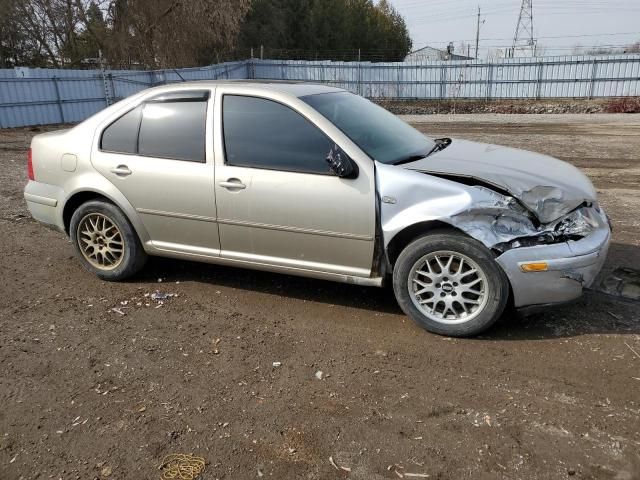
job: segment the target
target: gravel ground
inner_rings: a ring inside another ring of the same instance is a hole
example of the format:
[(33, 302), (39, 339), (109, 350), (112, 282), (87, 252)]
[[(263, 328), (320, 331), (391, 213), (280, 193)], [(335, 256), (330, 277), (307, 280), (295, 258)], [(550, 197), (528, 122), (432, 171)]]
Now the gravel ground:
[(627, 113), (640, 111), (640, 99), (633, 97), (626, 97), (622, 99), (612, 99), (598, 98), (589, 100), (585, 99), (509, 99), (475, 100), (471, 99), (391, 100), (379, 99), (378, 103), (394, 113), (400, 115), (425, 115), (453, 113), (458, 114), (586, 114), (614, 112), (622, 112)]
[[(439, 479), (536, 479), (545, 478), (640, 479), (640, 310), (638, 302), (590, 291), (579, 302), (525, 318), (509, 317), (481, 338), (464, 340), (439, 337), (420, 330), (400, 312), (390, 289), (366, 288), (231, 268), (161, 259), (152, 260), (141, 275), (129, 282), (109, 285), (87, 274), (73, 257), (70, 243), (60, 234), (37, 225), (28, 216), (22, 197), (25, 151), (33, 132), (22, 129), (0, 132), (0, 226), (3, 233), (0, 254), (0, 479), (154, 479), (163, 456), (172, 453), (193, 453), (207, 459), (204, 479), (268, 478)], [(433, 135), (465, 138), (541, 151), (574, 163), (590, 175), (614, 224), (614, 240), (605, 273), (621, 266), (640, 268), (640, 116), (552, 115), (518, 116), (458, 115), (409, 118), (418, 128)], [(176, 295), (160, 301), (150, 297), (155, 291)]]
[[(463, 128), (468, 123), (479, 125), (487, 124), (520, 125), (544, 124), (549, 126), (566, 124), (577, 125), (615, 125), (634, 131), (637, 136), (637, 127), (640, 123), (640, 114), (608, 114), (604, 113), (584, 114), (563, 114), (559, 117), (555, 114), (462, 114), (448, 115), (444, 114), (422, 115), (399, 115), (404, 121), (414, 124), (424, 124), (437, 125), (445, 123), (458, 124)], [(618, 135), (620, 132), (611, 131), (610, 134)], [(490, 134), (494, 132), (486, 132)]]

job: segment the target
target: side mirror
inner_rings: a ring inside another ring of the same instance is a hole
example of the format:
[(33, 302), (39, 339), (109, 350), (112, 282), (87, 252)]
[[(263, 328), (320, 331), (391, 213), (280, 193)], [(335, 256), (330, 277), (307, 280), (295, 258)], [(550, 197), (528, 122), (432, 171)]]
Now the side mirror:
[(337, 176), (341, 178), (356, 178), (358, 174), (357, 165), (336, 145), (334, 145), (327, 155), (326, 160), (329, 165), (330, 170)]

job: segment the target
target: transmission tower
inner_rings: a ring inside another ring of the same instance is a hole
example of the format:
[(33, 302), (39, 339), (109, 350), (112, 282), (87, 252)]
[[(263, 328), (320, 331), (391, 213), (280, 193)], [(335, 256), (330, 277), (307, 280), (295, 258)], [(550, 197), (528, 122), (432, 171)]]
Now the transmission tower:
[(511, 53), (513, 57), (524, 56), (535, 56), (536, 44), (533, 31), (533, 13), (532, 0), (522, 0), (522, 3), (517, 24)]

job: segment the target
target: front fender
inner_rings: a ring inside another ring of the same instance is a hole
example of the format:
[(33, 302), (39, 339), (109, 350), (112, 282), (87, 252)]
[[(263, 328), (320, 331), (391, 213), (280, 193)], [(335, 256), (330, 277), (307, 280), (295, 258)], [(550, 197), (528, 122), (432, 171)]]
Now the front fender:
[(381, 200), (381, 222), (385, 249), (397, 234), (406, 228), (419, 223), (436, 221), (451, 225), (484, 244), (488, 248), (517, 239), (536, 235), (541, 233), (535, 226), (525, 210), (512, 198), (501, 194), (483, 186), (468, 185), (404, 168), (376, 163), (377, 174), (376, 178), (377, 186)]
[(463, 229), (461, 225), (455, 225), (453, 217), (472, 208), (473, 204), (479, 201), (479, 193), (464, 185), (454, 182), (396, 166), (383, 164), (376, 162), (376, 181), (381, 203), (380, 217), (385, 249), (399, 232), (415, 224), (433, 221), (440, 221)]

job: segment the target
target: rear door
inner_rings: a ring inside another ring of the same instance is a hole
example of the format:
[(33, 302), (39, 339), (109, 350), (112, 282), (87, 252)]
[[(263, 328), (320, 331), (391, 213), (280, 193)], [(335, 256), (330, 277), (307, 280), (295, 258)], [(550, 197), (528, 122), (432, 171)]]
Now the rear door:
[[(222, 257), (232, 259), (296, 269), (365, 277), (371, 274), (374, 245), (375, 219), (375, 195), (372, 160), (359, 158), (359, 175), (352, 179), (340, 178), (331, 173), (326, 162), (326, 156), (335, 144), (327, 132), (311, 120), (315, 112), (298, 100), (296, 109), (276, 94), (268, 99), (268, 93), (248, 94), (234, 88), (221, 86), (217, 90), (216, 108), (217, 128), (216, 173), (216, 195)], [(351, 156), (363, 155), (356, 146), (340, 144), (341, 148), (352, 148)]]
[(212, 99), (211, 91), (207, 89), (163, 94), (150, 98), (104, 127), (92, 156), (92, 164), (123, 193), (139, 214), (154, 246), (162, 250), (214, 256), (219, 254), (219, 238), (216, 220), (213, 153), (211, 146), (212, 127), (211, 123)]

